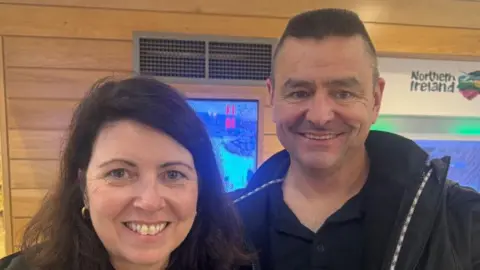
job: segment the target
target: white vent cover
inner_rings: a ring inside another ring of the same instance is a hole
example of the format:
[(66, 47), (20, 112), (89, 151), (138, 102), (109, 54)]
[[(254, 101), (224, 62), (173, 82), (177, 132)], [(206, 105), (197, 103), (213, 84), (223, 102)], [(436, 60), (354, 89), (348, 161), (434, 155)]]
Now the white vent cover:
[(159, 77), (164, 80), (177, 81), (196, 81), (200, 80), (219, 81), (223, 83), (258, 84), (263, 84), (266, 78), (270, 75), (273, 50), (277, 41), (273, 39), (259, 39), (210, 36), (196, 36), (150, 33), (135, 33), (134, 38), (134, 69), (137, 74)]

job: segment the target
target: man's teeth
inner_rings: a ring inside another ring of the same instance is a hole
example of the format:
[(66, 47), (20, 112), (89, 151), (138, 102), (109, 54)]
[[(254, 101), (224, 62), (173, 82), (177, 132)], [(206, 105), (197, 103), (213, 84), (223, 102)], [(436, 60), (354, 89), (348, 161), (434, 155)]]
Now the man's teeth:
[(166, 222), (157, 224), (145, 225), (147, 224), (141, 224), (130, 222), (125, 223), (125, 224), (129, 229), (142, 235), (156, 235), (163, 231), (167, 225), (167, 223)]
[(318, 140), (327, 140), (336, 138), (338, 136), (337, 134), (333, 134), (317, 135), (309, 133), (307, 133), (303, 134), (303, 136), (309, 139)]

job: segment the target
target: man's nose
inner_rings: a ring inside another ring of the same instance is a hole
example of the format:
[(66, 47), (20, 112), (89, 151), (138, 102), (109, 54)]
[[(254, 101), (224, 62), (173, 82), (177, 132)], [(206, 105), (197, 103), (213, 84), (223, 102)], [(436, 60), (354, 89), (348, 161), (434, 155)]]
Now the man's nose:
[(329, 97), (327, 93), (323, 93), (323, 91), (317, 91), (313, 97), (312, 97), (307, 106), (306, 117), (305, 115), (306, 120), (316, 125), (320, 126), (324, 125), (333, 119), (335, 115), (334, 108), (334, 104), (333, 100)]

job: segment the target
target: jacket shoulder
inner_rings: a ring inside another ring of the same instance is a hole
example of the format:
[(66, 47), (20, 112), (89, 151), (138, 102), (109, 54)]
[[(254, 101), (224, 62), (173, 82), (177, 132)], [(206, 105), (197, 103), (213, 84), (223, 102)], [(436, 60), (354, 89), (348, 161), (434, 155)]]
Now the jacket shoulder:
[(238, 189), (227, 193), (228, 197), (233, 201), (234, 201), (239, 198), (246, 193), (246, 188), (241, 188), (243, 189)]
[(24, 256), (21, 252), (17, 252), (0, 259), (0, 270), (27, 270), (31, 268), (28, 266)]
[(462, 249), (468, 247), (468, 252), (462, 252), (470, 255), (467, 261), (471, 262), (473, 268), (469, 269), (480, 269), (480, 194), (473, 189), (467, 187), (463, 187), (456, 183), (448, 181), (447, 199), (446, 203), (449, 216), (448, 220), (451, 227), (451, 232), (456, 241), (462, 243)]
[(456, 212), (463, 212), (462, 210), (469, 212), (480, 212), (480, 194), (472, 188), (466, 187), (459, 184), (455, 182), (448, 180), (446, 184), (447, 186), (447, 190), (446, 194), (447, 198), (447, 208)]

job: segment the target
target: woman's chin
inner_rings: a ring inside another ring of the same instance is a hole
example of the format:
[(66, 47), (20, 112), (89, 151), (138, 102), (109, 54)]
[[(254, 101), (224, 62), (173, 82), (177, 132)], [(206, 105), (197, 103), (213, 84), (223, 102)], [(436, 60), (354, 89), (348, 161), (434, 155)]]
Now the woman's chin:
[(123, 254), (122, 258), (117, 260), (113, 260), (112, 264), (127, 264), (134, 266), (141, 266), (139, 265), (147, 266), (151, 266), (152, 269), (162, 269), (161, 266), (163, 266), (167, 263), (169, 255), (164, 254), (166, 253), (158, 250), (135, 250), (137, 251), (132, 251), (127, 254)]

